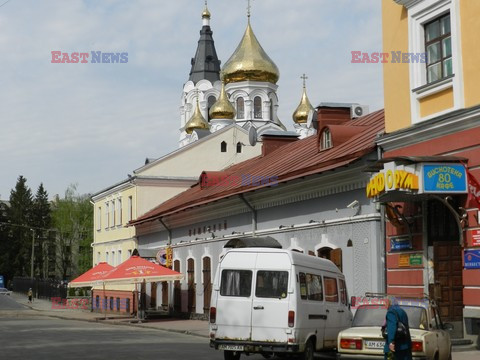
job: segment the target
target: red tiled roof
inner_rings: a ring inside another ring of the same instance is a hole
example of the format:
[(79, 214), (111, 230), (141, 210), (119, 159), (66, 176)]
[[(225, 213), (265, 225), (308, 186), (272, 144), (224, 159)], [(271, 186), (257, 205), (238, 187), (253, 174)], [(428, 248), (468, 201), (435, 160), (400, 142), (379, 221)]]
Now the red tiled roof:
[[(384, 131), (384, 110), (379, 110), (363, 117), (349, 121), (342, 127), (351, 127), (362, 128), (361, 132), (350, 131), (352, 137), (347, 141), (327, 150), (319, 151), (318, 140), (318, 135), (310, 137), (287, 144), (264, 156), (258, 156), (227, 168), (224, 172), (228, 175), (221, 184), (214, 186), (200, 186), (200, 182), (191, 188), (166, 201), (137, 219), (130, 223), (134, 225), (154, 220), (192, 207), (202, 205), (234, 195), (253, 191), (270, 185), (267, 184), (256, 186), (242, 184), (238, 179), (247, 174), (265, 179), (275, 176), (279, 183), (289, 181), (297, 178), (320, 173), (346, 165), (375, 150), (375, 139), (377, 134)], [(336, 130), (332, 128), (332, 133)]]

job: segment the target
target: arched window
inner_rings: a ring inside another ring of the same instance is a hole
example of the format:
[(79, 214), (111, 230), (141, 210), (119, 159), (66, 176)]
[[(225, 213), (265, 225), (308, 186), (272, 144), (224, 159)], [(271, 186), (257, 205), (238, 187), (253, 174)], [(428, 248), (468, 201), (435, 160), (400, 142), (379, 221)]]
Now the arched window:
[(222, 141), (221, 146), (221, 152), (227, 152), (227, 143), (224, 141)]
[(215, 96), (212, 95), (208, 97), (208, 106), (207, 113), (208, 121), (209, 123), (211, 119), (210, 114), (210, 109), (214, 104), (216, 101), (216, 100)]
[(269, 114), (269, 119), (273, 121), (274, 120), (273, 117), (273, 100), (271, 99), (270, 98)]
[(237, 110), (236, 108), (237, 118), (239, 119), (243, 119), (245, 116), (245, 111), (244, 100), (242, 97), (238, 97), (236, 101)]
[(236, 151), (237, 153), (241, 153), (242, 151), (242, 143), (240, 142), (238, 142), (236, 146)]
[(317, 250), (317, 256), (323, 258), (330, 260), (342, 271), (342, 250), (341, 248), (333, 249), (329, 247), (323, 247)]
[(323, 130), (321, 138), (321, 150), (323, 150), (331, 148), (333, 146), (332, 141), (331, 133), (329, 129), (328, 128)]
[(254, 98), (254, 118), (257, 119), (262, 119), (262, 101), (261, 97), (258, 96)]

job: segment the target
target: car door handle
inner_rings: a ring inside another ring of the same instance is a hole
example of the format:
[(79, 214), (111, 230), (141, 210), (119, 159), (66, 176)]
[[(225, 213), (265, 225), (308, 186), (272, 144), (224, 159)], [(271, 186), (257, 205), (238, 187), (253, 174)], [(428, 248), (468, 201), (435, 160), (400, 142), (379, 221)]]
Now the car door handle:
[(345, 311), (343, 310), (338, 310), (337, 309), (338, 313), (343, 313)]
[(262, 310), (265, 308), (262, 306), (254, 306), (254, 309), (257, 310)]
[(329, 309), (326, 309), (326, 313), (329, 313)]

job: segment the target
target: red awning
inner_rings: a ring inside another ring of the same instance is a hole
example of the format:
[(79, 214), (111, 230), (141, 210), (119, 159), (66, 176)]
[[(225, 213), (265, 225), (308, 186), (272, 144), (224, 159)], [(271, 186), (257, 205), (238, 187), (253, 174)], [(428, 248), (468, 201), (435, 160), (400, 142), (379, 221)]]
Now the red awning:
[(105, 262), (101, 262), (94, 267), (78, 277), (70, 282), (69, 281), (68, 287), (80, 287), (93, 286), (97, 282), (103, 278), (109, 272), (114, 269), (114, 267)]
[(183, 275), (180, 273), (167, 268), (144, 259), (138, 256), (133, 256), (113, 269), (100, 280), (107, 284), (131, 284), (140, 283), (144, 281), (148, 282), (171, 281), (183, 279)]

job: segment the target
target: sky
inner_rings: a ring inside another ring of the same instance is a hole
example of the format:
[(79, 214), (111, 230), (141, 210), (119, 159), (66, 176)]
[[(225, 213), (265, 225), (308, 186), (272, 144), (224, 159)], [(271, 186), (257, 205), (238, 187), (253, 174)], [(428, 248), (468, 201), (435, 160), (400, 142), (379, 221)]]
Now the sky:
[[(69, 185), (76, 184), (79, 194), (94, 193), (125, 179), (148, 158), (157, 158), (178, 148), (180, 117), (179, 109), (183, 85), (188, 79), (191, 59), (195, 54), (202, 22), (203, 0), (0, 0), (0, 199), (7, 200), (21, 174), (34, 194), (42, 182), (51, 199), (56, 194), (63, 196)], [(382, 52), (380, 0), (251, 0), (251, 25), (261, 45), (280, 70), (278, 116), (288, 129), (293, 130), (292, 114), (301, 99), (303, 72), (307, 75), (307, 93), (314, 107), (321, 102), (349, 102), (368, 105), (371, 111), (383, 108), (382, 64), (352, 63), (351, 51)], [(240, 42), (247, 24), (247, 0), (208, 0), (208, 7), (211, 13), (211, 26), (218, 56), (223, 65)], [(88, 53), (92, 51), (128, 53), (128, 62), (122, 63), (80, 63), (52, 63), (52, 51)]]

